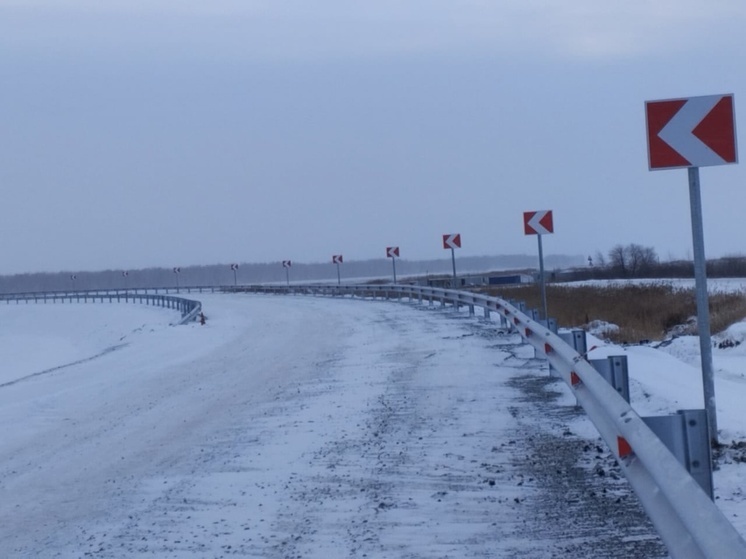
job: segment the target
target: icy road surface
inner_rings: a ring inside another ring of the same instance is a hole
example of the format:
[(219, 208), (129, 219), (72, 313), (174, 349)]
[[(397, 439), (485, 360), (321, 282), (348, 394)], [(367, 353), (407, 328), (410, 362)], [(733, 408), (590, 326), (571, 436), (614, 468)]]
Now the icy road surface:
[(231, 557), (406, 558), (466, 557), (527, 558), (666, 557), (666, 552), (623, 479), (560, 383), (549, 381), (545, 365), (516, 336), (499, 331), (496, 325), (457, 313), (395, 303), (295, 297), (200, 295), (209, 319), (206, 326), (170, 327), (173, 312), (137, 306), (113, 305), (2, 306), (2, 322), (13, 327), (14, 337), (0, 346), (4, 359), (0, 382), (0, 556), (10, 558), (205, 558)]

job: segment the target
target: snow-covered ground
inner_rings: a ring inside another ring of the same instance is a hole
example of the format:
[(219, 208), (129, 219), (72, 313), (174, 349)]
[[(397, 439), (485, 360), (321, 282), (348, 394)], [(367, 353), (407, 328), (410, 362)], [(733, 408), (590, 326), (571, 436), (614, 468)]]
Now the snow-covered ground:
[[(612, 285), (636, 285), (659, 284), (671, 285), (678, 288), (685, 289), (693, 289), (695, 285), (694, 279), (688, 278), (672, 279), (629, 279), (607, 280), (589, 280), (563, 283), (558, 285), (565, 286), (598, 286), (600, 287)], [(746, 278), (708, 278), (707, 283), (708, 291), (712, 293), (715, 292), (742, 292), (746, 293)]]
[[(572, 395), (559, 382), (549, 381), (545, 365), (516, 337), (475, 318), (413, 305), (323, 298), (243, 295), (194, 295), (203, 301), (209, 323), (172, 327), (173, 311), (137, 305), (3, 305), (0, 309), (0, 411), (0, 554), (4, 557), (471, 557), (665, 557), (602, 448), (591, 424), (574, 408)], [(633, 405), (643, 416), (702, 406), (696, 339), (681, 338), (665, 348), (599, 346), (590, 357), (622, 353), (629, 355)], [(715, 351), (721, 440), (746, 440), (746, 415), (741, 412), (746, 391), (746, 344)], [(743, 488), (746, 469), (735, 452), (727, 456), (714, 476), (718, 503), (741, 533), (746, 534)], [(731, 337), (744, 339), (746, 327), (735, 325)], [(583, 514), (593, 502), (603, 514)]]

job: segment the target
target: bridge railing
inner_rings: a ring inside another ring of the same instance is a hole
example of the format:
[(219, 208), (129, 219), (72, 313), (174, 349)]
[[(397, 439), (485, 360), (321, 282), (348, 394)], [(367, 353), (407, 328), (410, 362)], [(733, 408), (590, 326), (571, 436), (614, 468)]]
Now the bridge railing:
[(162, 307), (179, 311), (182, 315), (177, 324), (185, 324), (196, 319), (202, 309), (201, 302), (173, 295), (150, 293), (144, 290), (108, 290), (86, 291), (21, 293), (13, 294), (0, 294), (0, 303), (4, 302), (8, 304), (35, 303), (40, 304), (57, 303), (137, 303)]

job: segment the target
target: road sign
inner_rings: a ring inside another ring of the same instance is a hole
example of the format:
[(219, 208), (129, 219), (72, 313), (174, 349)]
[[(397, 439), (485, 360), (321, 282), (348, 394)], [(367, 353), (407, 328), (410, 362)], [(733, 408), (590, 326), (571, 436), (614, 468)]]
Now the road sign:
[(395, 247), (387, 247), (386, 249), (386, 253), (387, 257), (393, 258), (395, 257), (399, 257), (400, 255), (399, 247)]
[(450, 249), (461, 248), (461, 239), (460, 234), (444, 234), (443, 237), (443, 249)]
[(230, 270), (236, 271), (239, 267), (239, 265), (237, 264), (231, 264), (230, 268), (232, 269)]
[(175, 274), (179, 274), (181, 272), (181, 268), (179, 267), (175, 267), (174, 266), (173, 271)]
[(553, 233), (553, 214), (551, 210), (536, 211), (524, 212), (524, 233), (527, 235), (537, 235), (538, 244), (539, 262), (540, 269), (539, 274), (543, 315), (543, 320), (549, 320), (547, 306), (544, 267), (543, 257), (542, 238), (543, 234), (549, 234)]
[(541, 235), (553, 233), (553, 214), (551, 210), (542, 210), (544, 211), (524, 212), (524, 231), (526, 235), (535, 234)]
[(122, 275), (123, 277), (127, 277), (129, 274), (129, 272), (127, 271), (122, 271)]
[(707, 282), (699, 167), (737, 163), (734, 106), (733, 94), (724, 94), (654, 101), (649, 101), (645, 103), (646, 113), (649, 170), (687, 167), (688, 175), (692, 229), (695, 288), (704, 398), (712, 444), (717, 444), (717, 422)]
[(284, 260), (282, 261), (282, 265), (284, 268), (288, 268), (292, 266), (292, 262), (289, 260)]
[(343, 255), (333, 255), (332, 259), (332, 263), (337, 264), (343, 263)]
[(734, 106), (733, 94), (726, 94), (653, 101), (646, 101), (646, 111), (649, 170), (720, 165), (737, 163)]

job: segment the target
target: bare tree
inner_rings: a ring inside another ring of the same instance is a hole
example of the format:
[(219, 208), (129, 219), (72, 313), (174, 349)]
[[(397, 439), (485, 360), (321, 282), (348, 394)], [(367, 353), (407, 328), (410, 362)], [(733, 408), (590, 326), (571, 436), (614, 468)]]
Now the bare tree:
[(622, 277), (633, 277), (651, 274), (658, 262), (658, 258), (654, 248), (632, 243), (626, 246), (620, 245), (613, 247), (609, 253), (609, 261), (613, 271)]
[(627, 277), (627, 254), (624, 247), (620, 244), (613, 247), (609, 252), (609, 264), (614, 272), (622, 277)]

